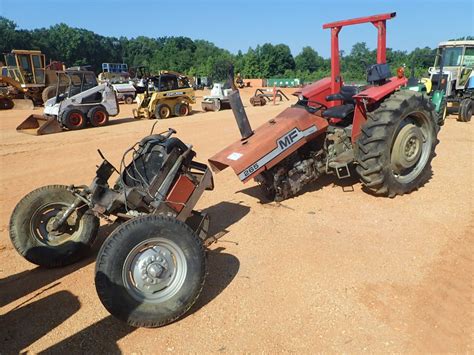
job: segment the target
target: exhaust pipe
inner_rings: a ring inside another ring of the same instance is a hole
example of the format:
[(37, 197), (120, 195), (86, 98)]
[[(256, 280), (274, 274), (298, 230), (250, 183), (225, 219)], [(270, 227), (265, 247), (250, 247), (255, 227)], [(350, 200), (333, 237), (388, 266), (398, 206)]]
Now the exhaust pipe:
[(234, 76), (234, 70), (233, 66), (230, 66), (229, 71), (229, 78), (232, 89), (231, 95), (230, 93), (229, 98), (229, 102), (231, 107), (243, 140), (249, 138), (253, 133), (241, 99), (239, 91), (235, 85)]

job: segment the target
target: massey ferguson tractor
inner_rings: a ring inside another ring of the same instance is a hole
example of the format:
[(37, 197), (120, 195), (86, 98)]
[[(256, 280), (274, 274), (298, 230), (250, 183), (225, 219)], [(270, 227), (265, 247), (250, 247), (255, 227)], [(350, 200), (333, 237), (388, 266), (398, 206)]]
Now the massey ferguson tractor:
[[(205, 281), (206, 271), (205, 247), (210, 243), (207, 234), (210, 216), (193, 210), (202, 193), (213, 188), (212, 174), (206, 165), (195, 161), (195, 153), (191, 146), (172, 136), (176, 131), (170, 130), (161, 134), (150, 134), (124, 153), (120, 166), (116, 168), (104, 158), (91, 184), (79, 186), (50, 185), (33, 190), (17, 204), (10, 219), (10, 237), (16, 250), (30, 262), (47, 267), (61, 266), (75, 262), (85, 255), (96, 238), (100, 218), (117, 226), (104, 242), (97, 256), (95, 283), (100, 300), (110, 313), (133, 326), (157, 327), (172, 322), (186, 313), (199, 297)], [(401, 71), (393, 78), (385, 61), (385, 21), (394, 17), (394, 13), (332, 23), (323, 26), (331, 29), (332, 47), (332, 76), (307, 87), (300, 92), (298, 102), (253, 132), (250, 127), (235, 82), (229, 100), (243, 138), (208, 160), (216, 171), (231, 166), (243, 182), (256, 179), (276, 201), (296, 195), (303, 186), (325, 173), (335, 173), (340, 179), (351, 175), (350, 165), (354, 164), (365, 186), (377, 194), (392, 196), (404, 194), (421, 186), (430, 176), (430, 166), (437, 140), (436, 116), (430, 99), (417, 92), (400, 89), (408, 82)], [(367, 86), (345, 86), (339, 72), (338, 35), (343, 26), (372, 22), (379, 30), (377, 62), (368, 69)], [(113, 174), (119, 176), (112, 182)]]
[[(366, 189), (376, 194), (392, 197), (410, 192), (422, 186), (431, 176), (431, 161), (435, 155), (438, 127), (436, 113), (428, 95), (404, 89), (408, 79), (400, 68), (393, 78), (386, 60), (386, 21), (396, 17), (396, 12), (330, 23), (322, 26), (331, 31), (331, 78), (325, 78), (305, 87), (298, 94), (298, 102), (254, 131), (251, 129), (237, 90), (232, 92), (229, 98), (242, 138), (209, 159), (210, 166), (217, 172), (230, 166), (244, 183), (254, 178), (260, 185), (268, 197), (276, 201), (281, 201), (297, 194), (307, 184), (318, 179), (321, 175), (334, 173), (341, 179), (353, 175), (353, 165)], [(345, 85), (340, 73), (338, 36), (343, 27), (371, 22), (378, 30), (377, 63), (367, 67), (367, 84), (361, 86)]]

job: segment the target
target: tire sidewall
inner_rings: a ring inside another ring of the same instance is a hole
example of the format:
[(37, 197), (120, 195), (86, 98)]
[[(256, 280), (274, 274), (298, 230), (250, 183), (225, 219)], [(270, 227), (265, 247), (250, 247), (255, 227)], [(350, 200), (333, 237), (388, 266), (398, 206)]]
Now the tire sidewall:
[[(135, 326), (155, 327), (167, 324), (183, 315), (194, 303), (201, 291), (205, 275), (205, 258), (202, 244), (190, 228), (183, 223), (172, 218), (163, 216), (150, 215), (132, 219), (118, 227), (103, 244), (98, 254), (96, 266), (96, 288), (100, 299), (107, 310), (114, 316)], [(125, 287), (122, 276), (122, 271), (125, 260), (130, 251), (138, 244), (153, 237), (162, 237), (173, 241), (184, 253), (187, 265), (187, 273), (182, 287), (169, 299), (159, 303), (141, 303), (131, 296)]]
[[(83, 129), (86, 125), (86, 118), (83, 112), (77, 109), (69, 109), (63, 113), (63, 117), (62, 122), (64, 126), (70, 130), (76, 130)], [(71, 115), (75, 115), (73, 114), (80, 114), (82, 119), (81, 123), (77, 125), (73, 125), (70, 121), (71, 119)]]
[(32, 213), (46, 204), (54, 202), (64, 202), (68, 204), (72, 204), (76, 198), (67, 190), (67, 187), (62, 185), (51, 185), (39, 188), (31, 192), (20, 201), (15, 208), (10, 219), (10, 238), (16, 250), (29, 261), (40, 266), (51, 267), (66, 265), (75, 262), (85, 254), (90, 248), (97, 234), (99, 223), (97, 217), (85, 211), (81, 211), (79, 217), (82, 231), (64, 243), (56, 246), (50, 246), (42, 243), (31, 234), (30, 225)]
[[(409, 105), (401, 109), (402, 114), (394, 122), (390, 127), (389, 135), (390, 139), (386, 142), (389, 147), (390, 148), (385, 150), (383, 156), (385, 161), (384, 164), (384, 169), (386, 172), (386, 176), (390, 185), (394, 187), (398, 192), (402, 192), (412, 191), (420, 185), (420, 181), (424, 181), (429, 177), (426, 175), (431, 175), (431, 161), (434, 156), (433, 154), (437, 141), (437, 124), (436, 122), (437, 118), (435, 114), (434, 108), (429, 106), (429, 102), (428, 98), (423, 96), (424, 113), (427, 117), (427, 121), (431, 123), (430, 127), (432, 138), (431, 146), (429, 147), (430, 151), (428, 158), (420, 173), (411, 181), (407, 183), (400, 183), (394, 176), (391, 166), (391, 153), (395, 139), (396, 139), (401, 122), (406, 118), (416, 112), (416, 108), (410, 100), (414, 100), (411, 98), (408, 99)], [(416, 93), (415, 92), (414, 97), (421, 95)]]
[[(158, 119), (167, 119), (171, 117), (171, 111), (170, 107), (166, 104), (158, 104), (155, 109), (155, 117)], [(167, 115), (161, 115), (161, 111), (162, 109), (166, 109)]]
[[(431, 178), (431, 162), (435, 154), (435, 147), (438, 143), (437, 134), (439, 130), (438, 119), (434, 106), (429, 98), (423, 94), (406, 90), (402, 90), (394, 93), (383, 100), (377, 108), (367, 114), (367, 121), (361, 126), (361, 134), (355, 142), (355, 154), (357, 162), (356, 169), (364, 186), (376, 195), (383, 195), (391, 197), (408, 193), (424, 185)], [(429, 123), (428, 128), (432, 139), (427, 158), (420, 172), (409, 181), (401, 181), (395, 177), (392, 167), (391, 157), (394, 142), (398, 134), (401, 123), (407, 116), (411, 116), (415, 113), (422, 114)]]
[[(176, 104), (174, 109), (175, 115), (176, 116), (180, 117), (189, 115), (190, 109), (189, 110), (189, 105), (186, 103), (179, 103), (177, 104)], [(182, 110), (184, 107), (186, 111), (182, 112)]]
[[(103, 106), (98, 106), (89, 110), (88, 114), (88, 118), (90, 123), (93, 127), (98, 127), (107, 125), (109, 120), (109, 116), (107, 111), (106, 110)], [(97, 122), (95, 118), (96, 113), (98, 112), (102, 112), (105, 116), (103, 122)]]
[[(466, 98), (461, 101), (460, 105), (459, 116), (458, 120), (463, 122), (467, 122), (471, 121), (472, 115), (472, 108), (473, 104), (471, 99), (467, 98)], [(470, 115), (469, 113), (470, 110)]]

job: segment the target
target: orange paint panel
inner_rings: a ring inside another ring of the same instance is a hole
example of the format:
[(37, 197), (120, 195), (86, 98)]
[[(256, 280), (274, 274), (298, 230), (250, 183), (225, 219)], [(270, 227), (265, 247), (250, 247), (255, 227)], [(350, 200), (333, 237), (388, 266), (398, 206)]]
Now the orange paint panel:
[(195, 185), (188, 177), (184, 175), (180, 175), (174, 185), (171, 189), (166, 199), (168, 205), (176, 211), (179, 212), (184, 208), (184, 206), (192, 194), (195, 189)]

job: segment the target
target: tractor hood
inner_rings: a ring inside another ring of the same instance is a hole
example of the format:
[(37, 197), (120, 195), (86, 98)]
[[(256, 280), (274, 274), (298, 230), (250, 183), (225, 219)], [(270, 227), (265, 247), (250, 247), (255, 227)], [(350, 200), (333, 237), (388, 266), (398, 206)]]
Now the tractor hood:
[(308, 112), (304, 107), (291, 107), (286, 109), (277, 116), (256, 129), (249, 138), (235, 142), (209, 159), (210, 165), (214, 172), (218, 172), (230, 166), (238, 176), (241, 181), (246, 182), (259, 174), (263, 171), (269, 169), (281, 161), (307, 142), (325, 131), (328, 125), (327, 121), (321, 117)]

